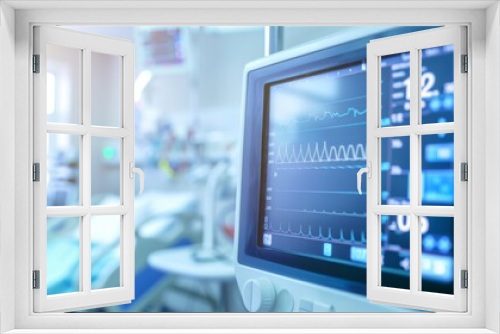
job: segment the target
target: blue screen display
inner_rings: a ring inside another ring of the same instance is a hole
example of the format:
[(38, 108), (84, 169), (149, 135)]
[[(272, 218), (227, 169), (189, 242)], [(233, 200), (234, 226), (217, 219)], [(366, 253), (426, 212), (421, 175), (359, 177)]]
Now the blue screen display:
[[(356, 172), (366, 166), (366, 62), (362, 60), (356, 62), (266, 84), (265, 108), (267, 112), (267, 140), (264, 151), (266, 155), (263, 162), (262, 198), (258, 242), (262, 248), (359, 268), (366, 268), (366, 193), (360, 196), (356, 190)], [(453, 293), (453, 218), (439, 217), (422, 217), (422, 290), (432, 292)], [(422, 123), (453, 122), (453, 65), (453, 46), (447, 46), (422, 51)], [(421, 189), (423, 205), (453, 205), (454, 194), (453, 189), (453, 134), (422, 135), (422, 166)], [(403, 216), (382, 216), (382, 285), (409, 289), (409, 220)], [(409, 72), (407, 53), (390, 57), (382, 62), (382, 89), (389, 90), (382, 98), (381, 126), (395, 126), (409, 124), (409, 96), (407, 92)], [(388, 138), (381, 146), (382, 152), (381, 179), (382, 183), (381, 204), (409, 204), (409, 137)]]

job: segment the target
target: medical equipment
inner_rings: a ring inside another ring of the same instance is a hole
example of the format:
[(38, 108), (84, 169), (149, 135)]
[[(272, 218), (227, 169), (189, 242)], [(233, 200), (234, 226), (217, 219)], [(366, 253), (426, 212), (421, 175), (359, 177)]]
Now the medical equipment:
[[(359, 195), (356, 186), (356, 171), (366, 166), (366, 44), (371, 40), (426, 29), (430, 27), (357, 27), (336, 36), (273, 55), (246, 65), (244, 76), (244, 89), (241, 174), (237, 200), (236, 275), (245, 306), (249, 311), (360, 312), (400, 312), (407, 309), (371, 304), (366, 300), (366, 197)], [(422, 283), (432, 291), (442, 291), (453, 287), (453, 225), (439, 217), (427, 217), (422, 226)], [(453, 77), (440, 64), (453, 54), (453, 48), (447, 46), (428, 50), (422, 56), (422, 90), (429, 94), (422, 94), (422, 119), (437, 122), (453, 120)], [(431, 205), (448, 205), (453, 199), (453, 166), (448, 163), (453, 157), (452, 133), (423, 138), (422, 167), (423, 201)], [(409, 280), (409, 243), (408, 222), (404, 216), (383, 216), (381, 229), (383, 248), (382, 280), (385, 286), (405, 287)], [(407, 120), (409, 102), (407, 54), (398, 54), (385, 59), (382, 65), (382, 84), (390, 88), (392, 93), (383, 97), (381, 126), (405, 125)], [(383, 204), (405, 203), (408, 197), (409, 143), (406, 138), (393, 138), (382, 143), (382, 179), (387, 190), (381, 194)]]
[(203, 214), (204, 218), (203, 227), (203, 238), (201, 246), (192, 254), (195, 259), (200, 262), (205, 262), (216, 261), (225, 255), (215, 246), (215, 229), (217, 226), (215, 220), (215, 216), (217, 196), (220, 184), (224, 181), (224, 177), (227, 177), (227, 171), (228, 167), (226, 163), (221, 162), (212, 168), (211, 172), (208, 177), (204, 192)]

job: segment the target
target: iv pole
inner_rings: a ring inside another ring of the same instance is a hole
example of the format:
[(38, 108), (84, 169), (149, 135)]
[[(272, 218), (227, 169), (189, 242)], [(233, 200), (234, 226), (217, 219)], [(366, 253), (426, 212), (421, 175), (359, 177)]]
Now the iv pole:
[(265, 57), (275, 53), (284, 50), (284, 26), (265, 26)]

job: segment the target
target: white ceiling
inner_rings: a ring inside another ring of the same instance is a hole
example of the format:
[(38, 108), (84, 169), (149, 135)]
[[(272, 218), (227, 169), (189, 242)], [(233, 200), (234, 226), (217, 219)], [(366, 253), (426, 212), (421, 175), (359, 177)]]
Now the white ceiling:
[(16, 9), (126, 9), (137, 9), (182, 8), (186, 9), (195, 8), (201, 9), (208, 8), (234, 8), (238, 9), (243, 8), (304, 8), (313, 9), (317, 8), (332, 9), (361, 9), (374, 8), (387, 9), (391, 8), (396, 9), (441, 9), (445, 8), (462, 9), (471, 9), (486, 8), (499, 0), (491, 0), (487, 1), (479, 0), (427, 0), (425, 1), (415, 0), (301, 0), (183, 0), (64, 0), (3, 0), (3, 2)]

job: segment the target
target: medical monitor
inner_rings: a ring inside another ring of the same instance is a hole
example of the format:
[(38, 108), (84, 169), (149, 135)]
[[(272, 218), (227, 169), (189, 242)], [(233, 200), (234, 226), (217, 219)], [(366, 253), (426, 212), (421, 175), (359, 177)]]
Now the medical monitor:
[[(265, 64), (248, 71), (246, 81), (242, 172), (238, 229), (238, 264), (284, 277), (362, 295), (366, 295), (366, 193), (359, 195), (356, 188), (356, 172), (366, 166), (366, 45), (369, 40), (425, 29), (421, 27), (405, 27), (369, 34), (349, 41)], [(453, 293), (453, 223), (448, 217), (424, 218), (422, 225), (422, 283), (426, 291)], [(453, 134), (425, 136), (422, 157), (423, 205), (453, 205)], [(424, 52), (423, 88), (432, 92), (422, 102), (422, 118), (428, 122), (453, 122), (453, 72), (441, 64), (453, 58), (453, 48), (441, 47)], [(409, 222), (402, 216), (385, 216), (382, 220), (382, 279), (384, 286), (409, 289)], [(382, 64), (382, 84), (386, 93), (382, 100), (382, 126), (409, 124), (409, 55), (401, 54), (385, 58)], [(382, 144), (382, 181), (388, 190), (381, 194), (382, 204), (409, 204), (409, 141), (393, 137)]]

